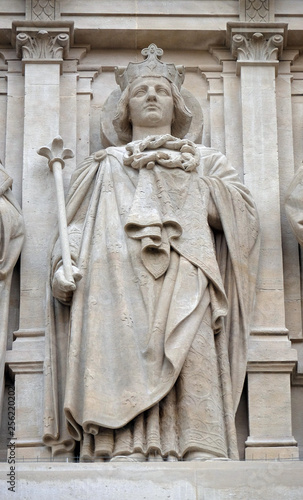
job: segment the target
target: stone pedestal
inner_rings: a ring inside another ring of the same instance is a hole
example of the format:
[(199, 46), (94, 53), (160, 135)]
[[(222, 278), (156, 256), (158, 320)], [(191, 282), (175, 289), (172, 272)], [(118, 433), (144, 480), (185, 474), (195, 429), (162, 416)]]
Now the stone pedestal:
[(292, 435), (291, 407), (290, 376), (296, 364), (296, 351), (291, 348), (291, 344), (283, 333), (279, 335), (259, 334), (252, 332), (250, 343), (248, 365), (248, 388), (249, 426), (250, 434), (246, 442), (246, 459), (250, 460), (254, 459), (259, 460), (298, 458), (298, 452), (297, 443)]
[[(278, 499), (301, 500), (303, 496), (303, 464), (297, 461), (273, 462), (221, 462), (212, 461), (203, 463), (199, 462), (184, 463), (152, 463), (140, 464), (136, 463), (74, 464), (65, 462), (57, 463), (16, 463), (15, 490), (16, 498), (24, 498), (50, 500), (57, 498), (71, 499), (78, 498), (85, 499), (94, 498), (110, 500), (126, 499), (139, 500), (229, 500), (233, 498), (240, 500), (274, 500)], [(0, 464), (0, 477), (1, 499), (12, 499), (13, 493), (7, 489), (10, 485), (7, 476), (9, 469), (8, 464)]]

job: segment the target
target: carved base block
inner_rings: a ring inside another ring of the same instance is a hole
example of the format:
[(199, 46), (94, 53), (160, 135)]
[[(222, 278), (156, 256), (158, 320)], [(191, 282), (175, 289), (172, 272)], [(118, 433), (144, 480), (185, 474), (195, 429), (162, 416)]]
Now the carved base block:
[[(15, 498), (23, 499), (27, 498), (49, 500), (56, 498), (68, 500), (96, 498), (110, 500), (124, 499), (141, 500), (195, 500), (217, 500), (244, 499), (265, 500), (282, 499), (301, 500), (303, 496), (303, 463), (298, 461), (278, 462), (263, 461), (259, 462), (234, 462), (204, 462), (152, 464), (133, 463), (91, 464), (53, 463), (16, 463), (15, 480)], [(2, 500), (13, 498), (12, 492), (8, 491), (7, 474), (9, 470), (9, 464), (1, 463), (0, 468), (0, 488)], [(14, 475), (12, 475), (12, 484), (14, 484)]]
[(245, 456), (246, 460), (291, 460), (295, 459), (299, 460), (299, 451), (298, 447), (294, 446), (270, 446), (266, 447), (250, 447), (246, 448), (245, 452)]
[(21, 462), (26, 461), (34, 462), (32, 461), (50, 460), (51, 456), (50, 449), (42, 444), (44, 443), (32, 442), (26, 443), (22, 440), (18, 440), (16, 443), (16, 459)]

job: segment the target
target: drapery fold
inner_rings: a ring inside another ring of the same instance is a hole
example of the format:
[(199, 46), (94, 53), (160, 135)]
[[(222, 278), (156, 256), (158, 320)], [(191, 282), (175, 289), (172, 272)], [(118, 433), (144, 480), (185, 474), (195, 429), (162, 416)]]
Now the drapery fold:
[(22, 246), (24, 238), (24, 231), (23, 220), (19, 206), (11, 192), (12, 180), (0, 163), (0, 309), (1, 313), (0, 330), (0, 408), (2, 408), (2, 403), (4, 387), (4, 376), (5, 356), (7, 345), (7, 335), (9, 306), (11, 282), (13, 270), (19, 256)]
[[(45, 369), (45, 443), (56, 447), (54, 453), (72, 448), (73, 439), (80, 440), (87, 434), (91, 436), (97, 449), (102, 436), (132, 424), (132, 441), (136, 441), (137, 418), (168, 398), (173, 399), (174, 386), (186, 388), (193, 383), (190, 372), (186, 367), (190, 356), (199, 365), (204, 356), (191, 350), (195, 342), (206, 342), (203, 320), (208, 316), (214, 344), (211, 369), (218, 379), (217, 399), (208, 403), (220, 407), (225, 424), (224, 434), (229, 455), (236, 457), (234, 418), (245, 376), (247, 344), (258, 257), (258, 221), (254, 205), (248, 191), (239, 181), (235, 171), (221, 154), (207, 148), (197, 147), (200, 159), (197, 169), (167, 168), (157, 163), (137, 170), (124, 164), (125, 148), (109, 148), (99, 159), (95, 156), (86, 160), (75, 173), (68, 198), (67, 209), (72, 255), (83, 275), (74, 294), (69, 320), (69, 308), (59, 304), (48, 295), (47, 338)], [(179, 443), (184, 442), (176, 455), (183, 456), (193, 438), (185, 424), (179, 434)], [(223, 231), (212, 231), (209, 226), (209, 207), (212, 202), (217, 216)], [(60, 246), (55, 243), (50, 278), (60, 262)], [(212, 453), (223, 454), (210, 438)], [(212, 425), (205, 416), (205, 434)], [(204, 391), (210, 382), (204, 379)], [(182, 412), (182, 396), (178, 404)], [(179, 414), (179, 421), (187, 420)], [(131, 453), (136, 446), (128, 447)]]

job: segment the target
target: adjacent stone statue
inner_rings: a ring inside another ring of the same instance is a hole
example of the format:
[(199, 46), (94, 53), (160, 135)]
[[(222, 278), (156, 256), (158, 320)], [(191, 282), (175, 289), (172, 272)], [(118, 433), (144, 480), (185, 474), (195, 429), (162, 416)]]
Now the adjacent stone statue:
[(12, 273), (20, 253), (24, 238), (23, 221), (20, 208), (13, 196), (11, 190), (12, 180), (5, 170), (0, 161), (0, 319), (0, 412), (1, 419), (1, 412), (4, 387), (4, 372), (5, 356), (7, 344), (7, 335), (9, 307), (10, 293)]
[(54, 300), (50, 294), (47, 321), (47, 349), (45, 367), (45, 415), (44, 442), (53, 448), (53, 454), (72, 452), (76, 441), (80, 443), (81, 460), (201, 460), (209, 458), (238, 458), (235, 425), (235, 415), (241, 394), (246, 370), (247, 341), (254, 294), (258, 255), (258, 220), (255, 207), (247, 188), (241, 183), (236, 172), (220, 152), (196, 144), (189, 139), (192, 115), (183, 98), (180, 90), (185, 71), (160, 61), (161, 50), (153, 45), (141, 52), (147, 57), (141, 64), (130, 63), (126, 70), (116, 70), (116, 77), (122, 91), (116, 110), (112, 109), (113, 97), (106, 103), (107, 115), (115, 111), (116, 144), (129, 143), (125, 146), (111, 146), (88, 157), (73, 174), (67, 201), (68, 230), (76, 283), (65, 280), (59, 240), (53, 245), (50, 278)]
[(303, 210), (303, 165), (297, 171), (287, 191), (285, 199), (285, 207), (287, 216), (293, 231), (300, 245), (303, 245), (303, 216), (302, 218)]

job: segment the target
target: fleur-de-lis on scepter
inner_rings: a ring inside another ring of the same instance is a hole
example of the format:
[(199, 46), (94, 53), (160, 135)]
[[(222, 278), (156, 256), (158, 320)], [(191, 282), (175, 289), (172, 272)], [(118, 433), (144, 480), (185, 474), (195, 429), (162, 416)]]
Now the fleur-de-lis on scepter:
[(46, 146), (41, 147), (37, 152), (40, 155), (46, 157), (49, 161), (49, 167), (52, 171), (52, 166), (55, 161), (61, 162), (62, 170), (65, 165), (64, 159), (74, 158), (74, 154), (71, 149), (63, 148), (63, 142), (62, 138), (58, 134), (53, 140), (53, 141)]

